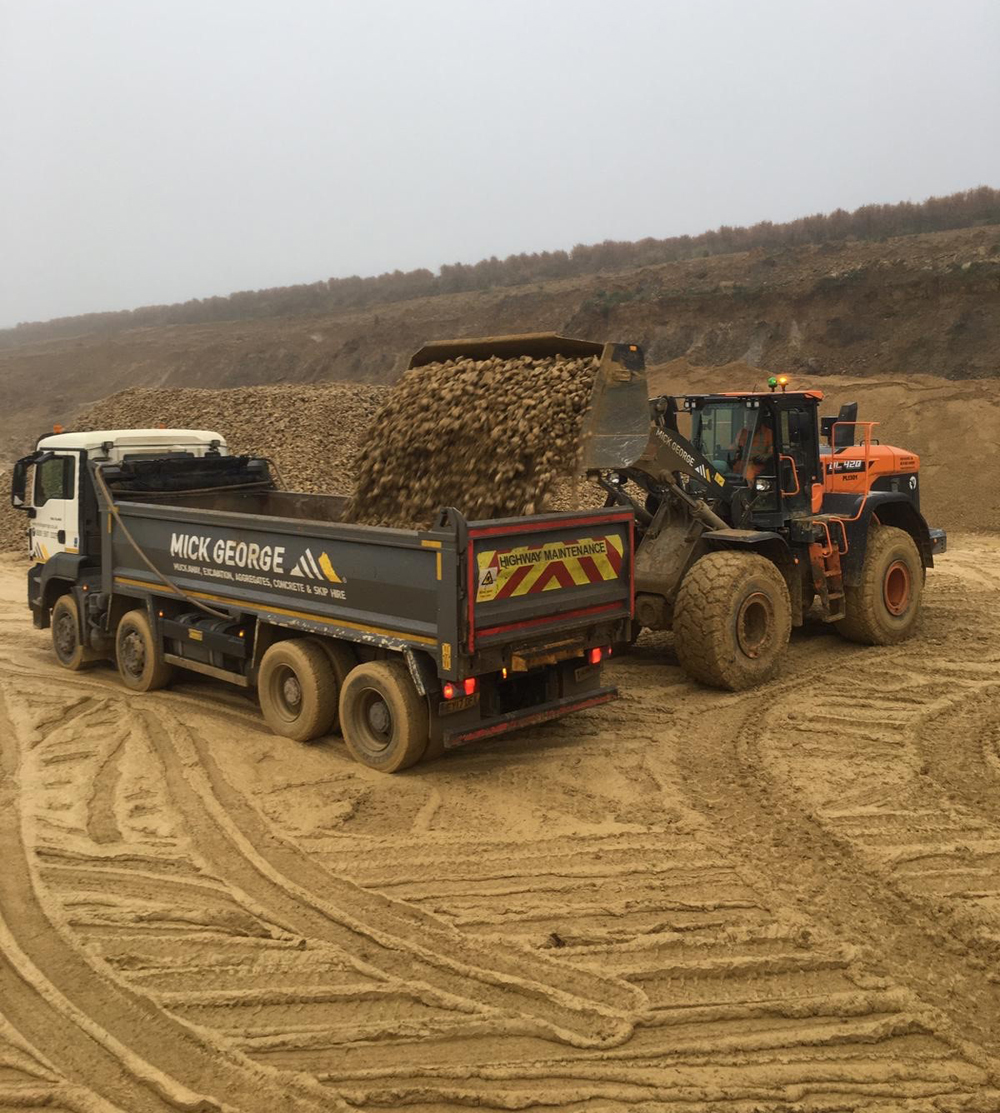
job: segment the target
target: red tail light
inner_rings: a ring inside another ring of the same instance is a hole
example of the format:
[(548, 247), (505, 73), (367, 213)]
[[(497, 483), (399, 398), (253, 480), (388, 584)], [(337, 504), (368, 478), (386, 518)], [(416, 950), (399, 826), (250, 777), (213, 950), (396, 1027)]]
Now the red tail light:
[(593, 648), (588, 651), (587, 657), (589, 664), (596, 665), (600, 663), (602, 659), (602, 648)]
[(463, 683), (465, 696), (471, 696), (477, 691), (478, 683), (476, 678), (472, 677), (470, 678), (466, 678)]
[(454, 698), (456, 694), (456, 689), (454, 684), (450, 682), (445, 682), (442, 689), (444, 698), (449, 701)]

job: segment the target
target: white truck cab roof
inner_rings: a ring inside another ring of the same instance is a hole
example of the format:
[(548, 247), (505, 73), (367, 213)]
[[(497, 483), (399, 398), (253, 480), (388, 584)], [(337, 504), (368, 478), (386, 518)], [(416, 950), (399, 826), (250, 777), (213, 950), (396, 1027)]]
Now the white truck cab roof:
[(222, 455), (229, 455), (229, 450), (224, 437), (217, 432), (206, 430), (155, 428), (60, 432), (44, 436), (37, 441), (36, 449), (56, 451), (85, 449), (89, 454), (103, 454), (106, 446), (109, 460), (120, 462), (125, 456), (160, 455), (172, 451), (185, 452), (195, 456), (204, 456), (213, 446)]

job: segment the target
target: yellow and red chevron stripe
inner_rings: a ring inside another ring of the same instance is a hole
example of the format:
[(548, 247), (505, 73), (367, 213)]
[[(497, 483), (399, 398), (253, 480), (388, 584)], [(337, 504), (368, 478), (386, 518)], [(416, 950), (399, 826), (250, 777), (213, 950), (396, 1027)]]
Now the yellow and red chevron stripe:
[(615, 580), (620, 574), (623, 560), (624, 540), (619, 534), (566, 540), (553, 541), (501, 550), (485, 550), (477, 554), (478, 582), (476, 596), (477, 603), (499, 600), (545, 591)]

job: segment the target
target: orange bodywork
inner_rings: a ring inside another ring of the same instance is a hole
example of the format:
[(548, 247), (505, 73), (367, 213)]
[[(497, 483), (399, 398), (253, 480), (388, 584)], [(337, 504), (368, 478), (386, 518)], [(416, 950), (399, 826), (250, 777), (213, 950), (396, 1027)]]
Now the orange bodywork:
[(834, 455), (821, 456), (825, 492), (841, 494), (862, 493), (869, 489), (874, 480), (882, 476), (918, 473), (919, 469), (919, 457), (912, 452), (887, 445), (874, 444), (867, 446), (862, 444), (840, 450)]

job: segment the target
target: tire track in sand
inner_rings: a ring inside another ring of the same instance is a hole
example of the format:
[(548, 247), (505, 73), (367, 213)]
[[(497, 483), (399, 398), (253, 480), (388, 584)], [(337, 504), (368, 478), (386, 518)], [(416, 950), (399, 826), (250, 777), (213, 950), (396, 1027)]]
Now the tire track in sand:
[(31, 851), (25, 841), (20, 810), (21, 772), (18, 731), (7, 711), (7, 685), (0, 684), (0, 840), (6, 854), (0, 877), (0, 983), (6, 1020), (31, 1044), (45, 1049), (49, 1058), (69, 1080), (96, 1093), (129, 1113), (160, 1113), (180, 1110), (199, 1113), (215, 1110), (257, 1108), (266, 1101), (271, 1109), (294, 1113), (307, 1109), (329, 1109), (332, 1097), (322, 1097), (300, 1081), (277, 1083), (276, 1076), (243, 1056), (205, 1040), (140, 995), (104, 974), (63, 936), (38, 892)]
[(172, 717), (145, 716), (145, 725), (163, 764), (174, 803), (184, 818), (200, 857), (211, 864), (213, 871), (248, 894), (280, 924), (359, 956), (380, 972), (409, 982), (420, 981), (464, 1011), (500, 1012), (512, 1028), (576, 1046), (613, 1046), (628, 1040), (637, 1017), (648, 1008), (644, 993), (628, 983), (582, 970), (571, 969), (534, 954), (468, 938), (428, 913), (361, 887), (325, 869), (272, 829), (249, 802), (229, 784), (203, 739)]
[[(957, 842), (970, 844), (996, 882), (1000, 827), (953, 805), (912, 753), (921, 727), (938, 715), (949, 719), (964, 702), (993, 689), (997, 672), (991, 653), (969, 654), (970, 616), (944, 585), (935, 596), (919, 641), (844, 657), (841, 661), (738, 699), (714, 718), (711, 739), (682, 740), (680, 764), (689, 790), (716, 819), (716, 828), (751, 876), (757, 876), (790, 907), (806, 909), (839, 936), (860, 941), (877, 968), (916, 993), (945, 1019), (948, 1037), (997, 1081), (1000, 1071), (1000, 986), (988, 977), (976, 935), (959, 909), (944, 903), (925, 875), (908, 873), (899, 867), (913, 860), (947, 858)], [(954, 777), (967, 780), (976, 770), (953, 768)], [(986, 940), (986, 952), (996, 954), (995, 942)]]

